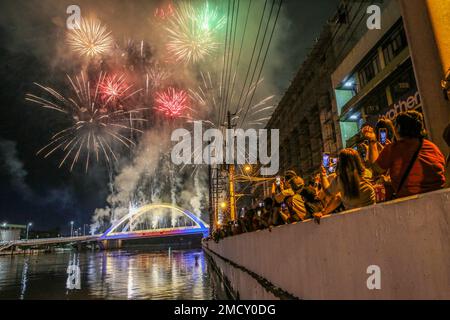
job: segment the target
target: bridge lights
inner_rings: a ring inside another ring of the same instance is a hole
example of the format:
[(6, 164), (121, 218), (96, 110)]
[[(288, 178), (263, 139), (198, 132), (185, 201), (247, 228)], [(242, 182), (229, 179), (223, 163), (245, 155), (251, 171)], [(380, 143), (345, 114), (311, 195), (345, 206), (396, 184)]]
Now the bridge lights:
[(30, 239), (29, 238), (29, 230), (32, 225), (32, 224), (30, 221), (27, 225), (26, 234), (26, 240)]
[(71, 226), (71, 237), (73, 237), (73, 229), (74, 221), (72, 221), (70, 222)]

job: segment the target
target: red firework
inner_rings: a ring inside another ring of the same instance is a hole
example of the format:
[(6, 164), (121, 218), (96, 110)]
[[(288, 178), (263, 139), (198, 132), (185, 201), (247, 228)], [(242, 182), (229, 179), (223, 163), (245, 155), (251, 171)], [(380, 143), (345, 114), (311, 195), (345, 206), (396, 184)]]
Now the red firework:
[(155, 110), (159, 111), (172, 118), (181, 116), (184, 111), (189, 108), (188, 103), (188, 95), (186, 91), (182, 90), (178, 90), (171, 87), (165, 91), (156, 93), (156, 105)]
[(108, 76), (103, 80), (99, 87), (102, 98), (105, 103), (106, 104), (110, 102), (114, 102), (118, 100), (124, 100), (128, 98), (133, 94), (129, 95), (128, 92), (132, 87), (132, 85), (127, 85), (125, 75), (121, 74), (123, 75), (117, 76), (119, 75)]
[(158, 8), (155, 11), (154, 16), (159, 19), (164, 20), (167, 18), (171, 17), (174, 15), (174, 11), (173, 7), (171, 3), (169, 3), (166, 7)]

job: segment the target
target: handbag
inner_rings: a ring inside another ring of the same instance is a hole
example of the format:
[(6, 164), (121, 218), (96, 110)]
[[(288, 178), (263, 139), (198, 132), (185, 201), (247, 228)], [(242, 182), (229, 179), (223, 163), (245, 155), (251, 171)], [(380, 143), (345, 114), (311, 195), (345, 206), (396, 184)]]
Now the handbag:
[(418, 148), (411, 159), (410, 163), (409, 164), (400, 181), (399, 185), (397, 189), (393, 194), (392, 197), (393, 199), (397, 199), (398, 198), (398, 194), (401, 190), (402, 189), (405, 182), (411, 171), (413, 166), (417, 159), (421, 149), (422, 149), (423, 143), (423, 139), (420, 139), (419, 147)]

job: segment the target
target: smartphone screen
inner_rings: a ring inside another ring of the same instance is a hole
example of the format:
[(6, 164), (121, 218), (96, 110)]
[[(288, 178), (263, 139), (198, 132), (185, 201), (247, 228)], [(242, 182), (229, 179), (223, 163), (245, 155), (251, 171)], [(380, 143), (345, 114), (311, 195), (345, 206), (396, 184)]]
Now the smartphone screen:
[(280, 186), (281, 182), (281, 179), (278, 175), (276, 178), (276, 185), (279, 186)]
[(329, 173), (334, 173), (336, 170), (338, 158), (336, 158), (332, 157), (331, 160), (331, 164), (329, 168)]
[(322, 164), (325, 169), (328, 169), (329, 168), (330, 156), (328, 153), (324, 153), (323, 156)]
[(383, 145), (385, 145), (387, 140), (387, 129), (383, 128), (381, 128), (379, 129), (380, 143)]
[(363, 161), (367, 160), (366, 159), (366, 148), (364, 144), (362, 144), (358, 146), (358, 151)]

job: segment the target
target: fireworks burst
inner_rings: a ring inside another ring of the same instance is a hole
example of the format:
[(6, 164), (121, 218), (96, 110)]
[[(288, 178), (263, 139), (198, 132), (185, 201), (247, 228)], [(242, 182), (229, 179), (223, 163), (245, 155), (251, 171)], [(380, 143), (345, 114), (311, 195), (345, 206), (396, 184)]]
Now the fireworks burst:
[(138, 118), (133, 118), (134, 114), (138, 114), (144, 109), (137, 109), (110, 111), (100, 97), (100, 84), (105, 81), (106, 75), (101, 73), (95, 85), (91, 85), (83, 73), (73, 79), (67, 75), (72, 93), (72, 97), (65, 97), (54, 89), (34, 83), (47, 94), (49, 98), (40, 97), (32, 94), (26, 94), (26, 100), (37, 104), (44, 108), (54, 110), (66, 114), (71, 122), (70, 126), (52, 136), (50, 143), (43, 147), (37, 154), (43, 154), (45, 159), (60, 149), (64, 154), (63, 158), (59, 165), (60, 169), (71, 157), (70, 171), (72, 171), (76, 163), (85, 155), (85, 168), (87, 173), (92, 153), (98, 162), (102, 155), (108, 163), (118, 159), (113, 149), (113, 143), (119, 143), (129, 148), (136, 144), (120, 132), (123, 130), (140, 131), (134, 128), (132, 124), (137, 121), (146, 121)]
[[(219, 76), (214, 76), (209, 73), (200, 72), (201, 77), (201, 81), (196, 89), (190, 89), (189, 92), (191, 99), (195, 104), (195, 110), (209, 114), (212, 121), (203, 121), (211, 124), (215, 127), (219, 127), (218, 123), (221, 123), (220, 115), (221, 103), (225, 98), (224, 90), (221, 85)], [(245, 123), (241, 124), (243, 126), (263, 126), (268, 119), (268, 114), (270, 114), (275, 106), (269, 104), (275, 96), (271, 95), (264, 98), (252, 105), (248, 106), (248, 110)], [(238, 107), (244, 100), (248, 101), (262, 81), (261, 79), (258, 83), (254, 83), (250, 86), (249, 90), (240, 102), (235, 92), (232, 92), (228, 100), (230, 110), (237, 110), (231, 121), (236, 121), (244, 117), (247, 109), (242, 106)], [(196, 117), (197, 119), (205, 115), (198, 114)]]
[(154, 65), (148, 69), (148, 71), (146, 75), (146, 82), (147, 92), (149, 87), (149, 86), (154, 89), (158, 89), (159, 88), (163, 85), (165, 81), (169, 79), (171, 75), (171, 72), (162, 67), (158, 64)]
[(189, 98), (187, 92), (183, 90), (177, 90), (171, 87), (165, 91), (156, 93), (156, 100), (155, 98), (156, 105), (155, 110), (159, 111), (172, 118), (181, 116), (186, 109), (189, 109), (188, 102)]
[(169, 3), (166, 7), (162, 7), (155, 9), (154, 15), (156, 19), (157, 18), (158, 18), (162, 20), (168, 19), (174, 15), (174, 9), (172, 5), (172, 4)]
[(71, 48), (82, 56), (90, 58), (100, 55), (106, 54), (113, 46), (113, 39), (110, 32), (106, 29), (106, 27), (96, 20), (85, 20), (83, 19), (79, 25), (75, 29), (68, 32), (67, 41)]
[(226, 22), (226, 18), (218, 13), (217, 8), (211, 9), (207, 1), (203, 6), (197, 9), (189, 4), (180, 5), (172, 18), (168, 22), (167, 30), (169, 39), (167, 45), (168, 52), (174, 56), (175, 61), (185, 63), (195, 63), (200, 61), (217, 51), (219, 44), (216, 40), (219, 32), (224, 26)]
[(119, 76), (118, 75), (108, 76), (104, 78), (99, 87), (102, 98), (105, 104), (108, 104), (109, 102), (124, 101), (140, 91), (135, 91), (129, 94), (128, 93), (133, 86), (127, 84), (125, 75), (123, 74)]

